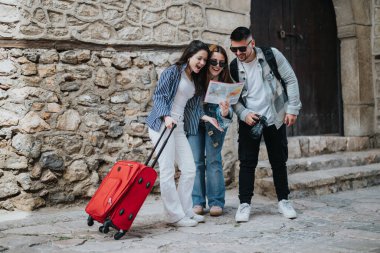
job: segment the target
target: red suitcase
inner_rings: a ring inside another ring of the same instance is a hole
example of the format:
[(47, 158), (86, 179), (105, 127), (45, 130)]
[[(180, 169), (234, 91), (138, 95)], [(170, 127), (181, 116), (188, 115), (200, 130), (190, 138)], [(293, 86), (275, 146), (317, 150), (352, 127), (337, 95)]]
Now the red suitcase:
[(94, 220), (104, 224), (99, 228), (99, 232), (108, 233), (111, 226), (119, 231), (114, 236), (115, 241), (120, 239), (130, 228), (139, 210), (152, 188), (157, 177), (157, 173), (153, 168), (175, 127), (174, 125), (152, 164), (151, 167), (147, 165), (167, 129), (165, 128), (147, 160), (145, 164), (133, 161), (120, 161), (116, 162), (102, 182), (86, 207), (85, 211), (89, 214), (87, 223), (90, 226), (94, 225)]

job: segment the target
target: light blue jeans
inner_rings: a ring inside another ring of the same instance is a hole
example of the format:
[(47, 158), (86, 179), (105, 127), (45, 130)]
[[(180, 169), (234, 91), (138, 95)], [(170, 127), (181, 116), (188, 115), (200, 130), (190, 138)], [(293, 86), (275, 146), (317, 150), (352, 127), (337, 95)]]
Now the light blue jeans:
[(192, 194), (193, 206), (198, 205), (206, 207), (206, 197), (208, 202), (208, 207), (217, 206), (223, 208), (225, 203), (225, 185), (223, 172), (221, 152), (225, 136), (225, 132), (220, 135), (220, 140), (218, 140), (219, 145), (215, 148), (211, 138), (206, 131), (204, 124), (200, 123), (197, 135), (191, 135), (187, 137), (192, 150), (196, 167), (196, 174)]

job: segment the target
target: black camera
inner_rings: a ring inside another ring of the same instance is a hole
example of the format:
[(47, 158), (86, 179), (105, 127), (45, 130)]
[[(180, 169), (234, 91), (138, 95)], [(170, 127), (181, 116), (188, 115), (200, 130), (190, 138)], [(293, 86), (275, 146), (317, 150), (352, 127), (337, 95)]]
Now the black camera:
[(259, 116), (258, 115), (259, 119), (256, 123), (250, 130), (250, 136), (255, 140), (259, 139), (261, 137), (264, 127), (267, 127), (268, 123), (267, 122), (267, 118), (264, 116)]

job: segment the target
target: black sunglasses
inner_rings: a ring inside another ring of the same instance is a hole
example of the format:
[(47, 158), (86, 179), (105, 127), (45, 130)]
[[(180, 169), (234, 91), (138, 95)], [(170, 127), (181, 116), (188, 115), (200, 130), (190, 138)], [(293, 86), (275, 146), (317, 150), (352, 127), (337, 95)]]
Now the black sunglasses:
[(247, 44), (247, 46), (233, 47), (231, 45), (230, 50), (234, 53), (236, 53), (238, 50), (243, 53), (246, 52), (247, 48), (247, 47), (252, 41), (251, 39)]
[(222, 68), (226, 67), (227, 63), (226, 65), (226, 62), (222, 61), (219, 61), (215, 59), (210, 59), (210, 65), (215, 66), (217, 66), (219, 62), (219, 66)]

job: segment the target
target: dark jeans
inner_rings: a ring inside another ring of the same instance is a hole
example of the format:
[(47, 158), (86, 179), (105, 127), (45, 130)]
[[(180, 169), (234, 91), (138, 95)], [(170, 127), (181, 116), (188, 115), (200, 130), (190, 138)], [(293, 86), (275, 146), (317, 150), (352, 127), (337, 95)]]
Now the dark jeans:
[[(286, 132), (286, 126), (282, 125), (278, 130), (275, 125), (272, 125), (263, 129), (263, 134), (269, 158), (273, 173), (273, 179), (278, 200), (288, 199), (289, 193), (286, 162), (288, 158), (288, 152)], [(238, 151), (240, 163), (239, 182), (239, 195), (240, 203), (251, 203), (254, 189), (255, 171), (258, 161), (261, 137), (257, 140), (252, 139), (249, 134), (250, 127), (245, 122), (241, 121), (239, 123), (239, 149)]]

